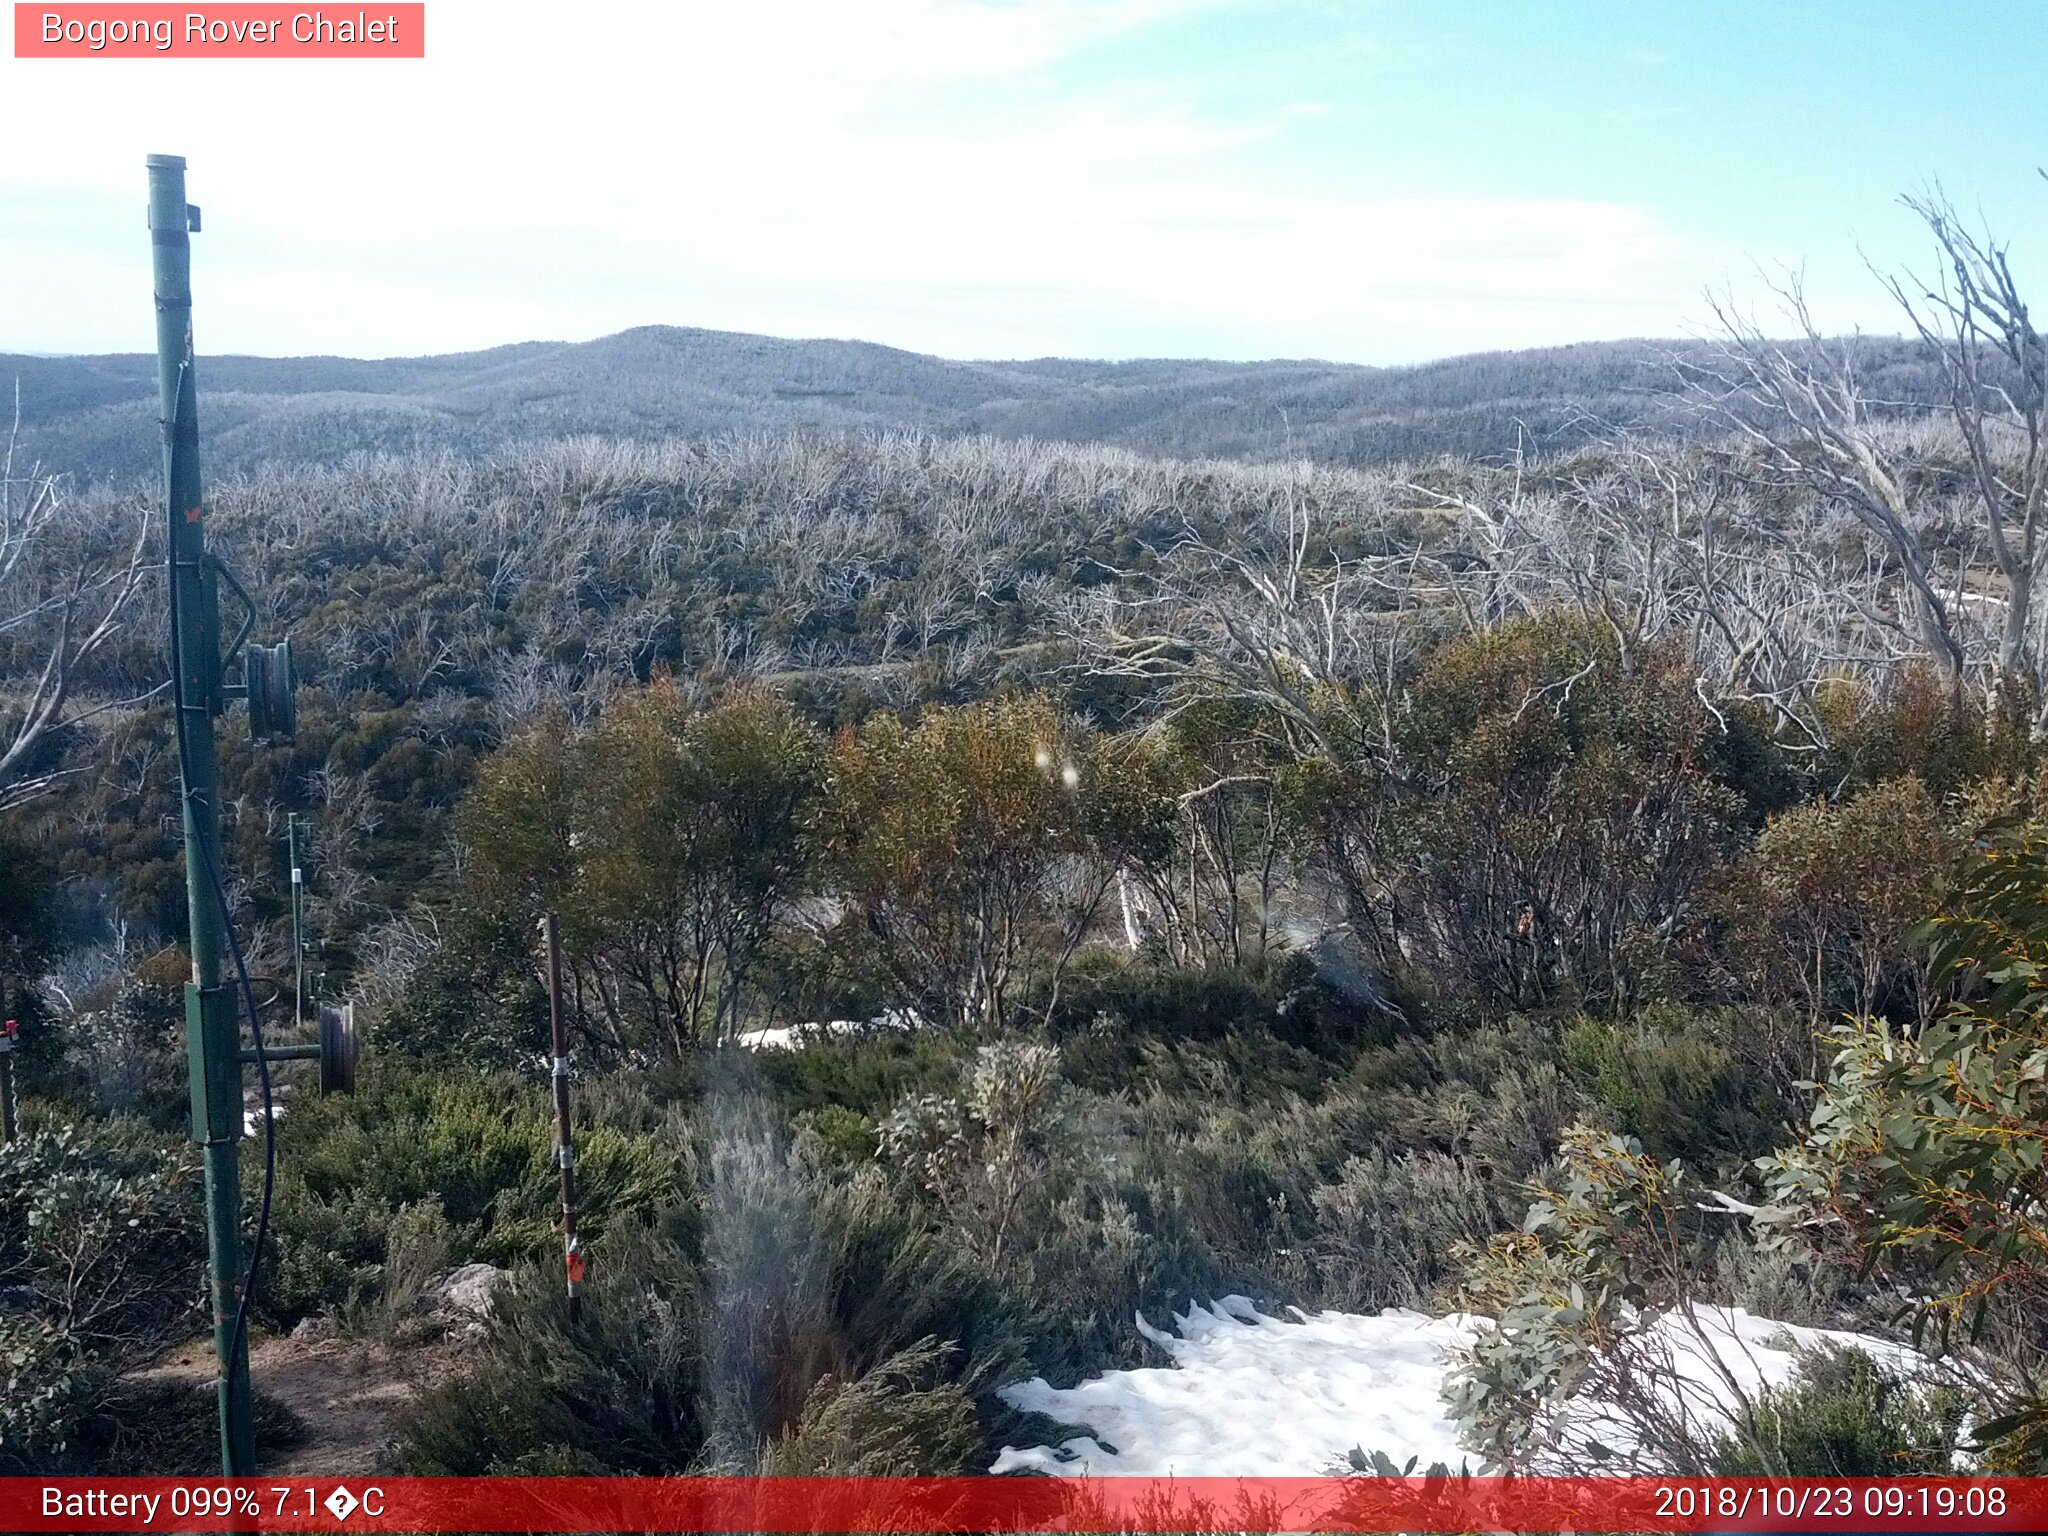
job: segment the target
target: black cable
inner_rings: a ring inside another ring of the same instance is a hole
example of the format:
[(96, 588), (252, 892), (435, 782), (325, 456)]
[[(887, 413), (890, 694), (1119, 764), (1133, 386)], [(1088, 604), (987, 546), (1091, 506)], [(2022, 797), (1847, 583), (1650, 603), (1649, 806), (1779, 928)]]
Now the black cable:
[(222, 918), (223, 930), (236, 968), (241, 995), (249, 1018), (261, 1089), (264, 1121), (265, 1161), (257, 1227), (236, 1310), (230, 1358), (240, 1351), (247, 1338), (248, 1309), (255, 1289), (270, 1221), (275, 1169), (275, 1120), (271, 1078), (253, 992), (227, 897), (210, 853), (202, 849), (202, 856)]
[[(275, 1161), (275, 1127), (272, 1085), (262, 1039), (260, 1021), (230, 905), (204, 835), (192, 839), (220, 912), (223, 930), (235, 965), (242, 1003), (247, 1013), (259, 1071), (264, 1113), (265, 1165), (257, 1228), (250, 1258), (239, 1288), (227, 1369), (243, 1349), (247, 1338), (249, 1302), (257, 1281), (272, 1208)], [(188, 740), (177, 583), (177, 514), (166, 486), (166, 559), (175, 735), (181, 779), (181, 797), (189, 814), (196, 795), (191, 786), (191, 754)], [(187, 367), (181, 364), (176, 400), (182, 403)], [(175, 432), (176, 405), (172, 421), (166, 424), (167, 435)]]

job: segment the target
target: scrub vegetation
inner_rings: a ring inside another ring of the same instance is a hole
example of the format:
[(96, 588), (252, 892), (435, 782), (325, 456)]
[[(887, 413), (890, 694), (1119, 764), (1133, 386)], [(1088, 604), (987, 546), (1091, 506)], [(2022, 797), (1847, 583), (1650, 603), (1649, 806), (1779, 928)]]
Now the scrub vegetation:
[[(1652, 1459), (1681, 1471), (1926, 1472), (1960, 1453), (2001, 1469), (2044, 1471), (2039, 967), (2048, 963), (2048, 625), (2032, 602), (2048, 555), (2048, 358), (1993, 248), (1923, 208), (1953, 278), (1895, 350), (1922, 396), (1867, 391), (1868, 350), (1745, 329), (1678, 357), (1663, 430), (1586, 426), (1546, 452), (1496, 433), (1485, 452), (1248, 457), (1228, 435), (1169, 445), (1189, 456), (900, 428), (536, 440), (472, 455), (430, 449), (220, 477), (210, 536), (239, 561), (268, 631), (291, 630), (305, 677), (295, 741), (260, 745), (232, 715), (221, 730), (230, 893), (277, 1034), (292, 1016), (284, 817), (312, 821), (308, 887), (324, 995), (354, 999), (367, 1038), (359, 1093), (323, 1100), (289, 1067), (259, 1322), (411, 1340), (442, 1326), (414, 1306), (432, 1277), (471, 1262), (511, 1272), (460, 1370), (412, 1405), (394, 1456), (417, 1472), (962, 1472), (1031, 1434), (993, 1389), (1150, 1361), (1131, 1317), (1236, 1292), (1266, 1309), (1481, 1306), (1503, 1324), (1451, 1383), (1476, 1465), (1547, 1466), (1571, 1452), (1561, 1413), (1585, 1389), (1637, 1404)], [(25, 1136), (0, 1199), (0, 1457), (21, 1468), (95, 1464), (123, 1373), (196, 1330), (197, 1194), (183, 1149), (182, 872), (146, 486), (16, 462), (0, 568), (0, 962), (21, 1029)], [(1934, 1386), (1831, 1355), (1713, 1429), (1659, 1421), (1645, 1319), (1713, 1303), (1925, 1343), (1941, 1357)], [(560, 916), (590, 1285), (584, 1321), (565, 1319), (536, 920)], [(1512, 356), (1487, 363), (1495, 410), (1549, 376)]]

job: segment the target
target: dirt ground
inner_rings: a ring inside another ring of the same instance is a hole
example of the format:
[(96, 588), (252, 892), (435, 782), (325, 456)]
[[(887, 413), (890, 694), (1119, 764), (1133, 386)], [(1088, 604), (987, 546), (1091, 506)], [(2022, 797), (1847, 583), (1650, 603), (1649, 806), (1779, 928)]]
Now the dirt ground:
[[(450, 1343), (401, 1347), (359, 1340), (258, 1337), (251, 1346), (251, 1380), (259, 1405), (259, 1427), (265, 1418), (261, 1405), (274, 1404), (286, 1410), (299, 1428), (260, 1460), (263, 1471), (304, 1475), (349, 1475), (394, 1470), (393, 1420), (426, 1384), (454, 1370), (459, 1349)], [(178, 1348), (153, 1365), (128, 1377), (133, 1386), (205, 1393), (216, 1372), (211, 1337), (199, 1337)]]

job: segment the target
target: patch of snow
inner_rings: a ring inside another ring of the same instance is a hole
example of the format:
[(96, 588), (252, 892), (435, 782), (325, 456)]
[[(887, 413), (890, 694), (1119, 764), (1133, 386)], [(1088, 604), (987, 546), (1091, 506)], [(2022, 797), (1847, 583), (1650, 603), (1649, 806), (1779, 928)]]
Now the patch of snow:
[[(1664, 1313), (1649, 1331), (1650, 1348), (1668, 1385), (1657, 1393), (1667, 1414), (1705, 1429), (1719, 1429), (1732, 1422), (1740, 1400), (1753, 1400), (1761, 1390), (1785, 1386), (1794, 1375), (1801, 1354), (1829, 1347), (1861, 1349), (1887, 1374), (1911, 1377), (1921, 1373), (1926, 1363), (1911, 1348), (1861, 1333), (1785, 1324), (1732, 1307), (1702, 1306), (1695, 1309), (1697, 1326), (1679, 1314)], [(1581, 1400), (1572, 1416), (1566, 1437), (1575, 1444), (1596, 1440), (1625, 1456), (1637, 1449), (1632, 1424), (1598, 1400)]]
[[(245, 1107), (243, 1118), (244, 1138), (253, 1140), (260, 1139), (263, 1133), (263, 1107), (259, 1101), (252, 1107)], [(283, 1118), (287, 1107), (280, 1094), (274, 1093), (270, 1113), (271, 1121)]]
[(740, 1033), (737, 1043), (743, 1048), (753, 1050), (791, 1050), (804, 1048), (829, 1036), (842, 1036), (877, 1032), (885, 1030), (906, 1030), (914, 1027), (921, 1021), (913, 1011), (905, 1009), (889, 1009), (869, 1020), (841, 1019), (762, 1029)]
[[(1153, 1328), (1140, 1315), (1137, 1329), (1173, 1359), (1170, 1367), (1114, 1371), (1062, 1390), (1039, 1378), (1002, 1388), (999, 1395), (1013, 1407), (1091, 1431), (1053, 1446), (1002, 1449), (990, 1472), (1033, 1471), (1058, 1475), (1319, 1476), (1341, 1466), (1352, 1447), (1453, 1467), (1470, 1460), (1439, 1396), (1450, 1350), (1467, 1345), (1489, 1321), (1467, 1313), (1438, 1317), (1395, 1308), (1373, 1316), (1326, 1311), (1285, 1321), (1261, 1314), (1247, 1298), (1231, 1296), (1176, 1316), (1174, 1333)], [(1667, 1313), (1653, 1327), (1688, 1386), (1688, 1403), (1709, 1413), (1731, 1401), (1729, 1385), (1708, 1358), (1709, 1346), (1745, 1394), (1790, 1380), (1800, 1352), (1831, 1344), (1863, 1348), (1886, 1370), (1911, 1370), (1919, 1358), (1900, 1345), (1858, 1334), (1781, 1324), (1735, 1308), (1701, 1307), (1697, 1333), (1680, 1317)], [(1580, 1424), (1612, 1445), (1618, 1436), (1601, 1418), (1600, 1405), (1588, 1405)]]

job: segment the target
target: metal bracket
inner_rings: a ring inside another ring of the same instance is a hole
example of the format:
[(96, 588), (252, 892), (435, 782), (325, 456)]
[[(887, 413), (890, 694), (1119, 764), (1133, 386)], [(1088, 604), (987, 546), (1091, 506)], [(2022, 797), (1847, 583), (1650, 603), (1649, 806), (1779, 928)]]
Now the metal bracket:
[(240, 1065), (235, 1050), (217, 1050), (218, 1042), (235, 1040), (239, 1017), (237, 1003), (222, 986), (202, 989), (188, 982), (185, 989), (188, 1058), (193, 1065), (191, 1077), (191, 1135), (200, 1144), (230, 1142), (243, 1136)]
[[(252, 632), (259, 610), (253, 599), (224, 560), (211, 551), (207, 551), (206, 561), (227, 584), (244, 607), (244, 618), (240, 628), (221, 656), (220, 666), (224, 673)], [(231, 687), (222, 689), (225, 694), (238, 691)]]
[(201, 208), (197, 205), (187, 203), (185, 207), (182, 228), (177, 225), (161, 226), (155, 222), (153, 206), (149, 211), (149, 221), (148, 226), (152, 233), (154, 244), (177, 244), (186, 234), (202, 232)]

